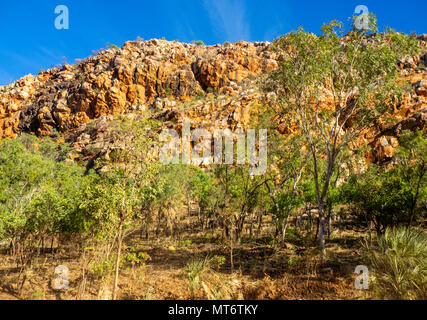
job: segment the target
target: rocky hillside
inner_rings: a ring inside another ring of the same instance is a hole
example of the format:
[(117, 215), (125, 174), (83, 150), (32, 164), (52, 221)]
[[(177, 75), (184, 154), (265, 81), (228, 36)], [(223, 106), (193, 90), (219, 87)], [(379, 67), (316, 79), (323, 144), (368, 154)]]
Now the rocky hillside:
[[(36, 76), (28, 75), (9, 85), (0, 87), (0, 138), (13, 137), (23, 132), (46, 136), (58, 131), (70, 135), (70, 142), (79, 154), (95, 144), (101, 149), (107, 148), (103, 132), (115, 115), (126, 114), (138, 114), (150, 112), (166, 126), (177, 125), (179, 119), (186, 118), (192, 120), (192, 126), (227, 127), (246, 126), (265, 95), (260, 92), (256, 79), (277, 67), (281, 55), (273, 50), (268, 42), (253, 43), (241, 42), (226, 45), (204, 46), (154, 39), (149, 41), (126, 42), (122, 48), (112, 48), (105, 50), (74, 65), (66, 65), (43, 72)], [(422, 55), (398, 62), (401, 70), (402, 85), (413, 86), (396, 105), (394, 114), (397, 124), (390, 127), (385, 124), (364, 133), (358, 142), (372, 145), (371, 161), (389, 159), (398, 143), (396, 137), (402, 129), (423, 128), (427, 117), (427, 36), (419, 36), (423, 51)], [(278, 130), (286, 132), (278, 118)]]

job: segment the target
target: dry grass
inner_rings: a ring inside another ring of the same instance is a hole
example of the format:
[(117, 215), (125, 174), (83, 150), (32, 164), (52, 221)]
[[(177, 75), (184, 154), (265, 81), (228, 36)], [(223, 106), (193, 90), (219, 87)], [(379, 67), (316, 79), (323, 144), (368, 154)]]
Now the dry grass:
[[(299, 243), (288, 243), (285, 248), (278, 247), (266, 240), (248, 238), (234, 250), (235, 273), (230, 274), (229, 248), (215, 236), (195, 232), (181, 234), (180, 239), (160, 238), (151, 240), (141, 239), (137, 236), (127, 240), (127, 246), (148, 254), (151, 258), (145, 264), (123, 269), (120, 274), (119, 287), (119, 299), (157, 299), (164, 300), (175, 299), (179, 300), (198, 299), (359, 299), (362, 293), (354, 289), (354, 268), (360, 261), (359, 245), (357, 239), (361, 238), (361, 233), (344, 234), (328, 243), (328, 259), (324, 265), (320, 264), (316, 248)], [(11, 257), (3, 253), (0, 258), (0, 299), (61, 299), (72, 300), (81, 298), (82, 276), (81, 261), (74, 246), (65, 247), (54, 256), (48, 253), (41, 254), (27, 273), (27, 279), (21, 293), (16, 286), (18, 274)], [(104, 281), (88, 271), (84, 299), (109, 299), (112, 286), (107, 277)], [(223, 264), (207, 263), (202, 270), (192, 294), (190, 289), (187, 265), (193, 261), (202, 261), (208, 256), (224, 257)], [(65, 291), (58, 291), (53, 288), (52, 284), (56, 276), (54, 270), (57, 265), (66, 265), (69, 269), (70, 288)]]

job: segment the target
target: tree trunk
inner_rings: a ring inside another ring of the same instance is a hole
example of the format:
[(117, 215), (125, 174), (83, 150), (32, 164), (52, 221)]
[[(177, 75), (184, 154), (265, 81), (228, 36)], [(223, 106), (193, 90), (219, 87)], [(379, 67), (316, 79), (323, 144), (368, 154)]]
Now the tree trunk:
[(85, 294), (86, 286), (86, 250), (83, 246), (83, 254), (82, 271), (82, 279), (80, 295), (80, 300), (83, 300)]
[(251, 217), (251, 220), (249, 228), (249, 236), (252, 237), (253, 237), (253, 231), (254, 221), (255, 217)]
[(53, 251), (55, 237), (56, 236), (52, 235), (50, 248), (52, 256), (54, 253), (54, 249)]
[(262, 229), (261, 231), (262, 227), (263, 214), (261, 211), (261, 215), (260, 213), (259, 218), (257, 232), (257, 237), (259, 237), (261, 233)]
[(156, 233), (156, 236), (159, 236), (161, 227), (162, 211), (161, 207), (158, 211), (157, 216), (157, 225), (155, 233)]
[(326, 220), (324, 216), (325, 215), (321, 215), (319, 221), (319, 245), (321, 249), (321, 260), (324, 261), (325, 251), (325, 242), (326, 224)]
[(240, 245), (241, 243), (242, 233), (243, 231), (246, 214), (247, 213), (243, 213), (242, 217), (238, 219), (237, 219), (236, 223), (235, 238), (237, 244)]
[(121, 219), (119, 227), (118, 236), (117, 255), (116, 260), (115, 271), (115, 275), (113, 291), (113, 295), (112, 299), (115, 300), (116, 300), (117, 297), (118, 285), (119, 272), (120, 264), (121, 253), (122, 245), (122, 235), (123, 223), (123, 219)]
[(231, 276), (234, 272), (234, 268), (233, 251), (233, 228), (231, 228), (230, 233), (230, 256), (231, 272)]
[(9, 254), (14, 257), (15, 255), (16, 257), (16, 239), (17, 238), (13, 237), (10, 244), (9, 249)]
[(312, 232), (313, 228), (313, 218), (311, 212), (311, 207), (308, 211), (307, 209), (308, 221), (309, 219), (310, 232)]
[(331, 230), (331, 221), (332, 209), (332, 205), (330, 205), (329, 207), (328, 205), (328, 209), (327, 224), (327, 236), (328, 240), (330, 240)]
[(295, 179), (292, 190), (289, 203), (286, 214), (286, 220), (282, 230), (282, 243), (284, 243), (286, 232), (288, 226), (289, 218), (291, 212), (294, 196), (297, 185), (298, 184), (302, 174), (303, 169), (301, 166), (301, 168), (298, 175)]
[(315, 232), (314, 242), (316, 242), (318, 238), (319, 230), (320, 218), (316, 218), (316, 234)]
[(286, 233), (289, 221), (289, 217), (290, 215), (288, 214), (285, 221), (282, 231), (282, 242), (284, 245)]

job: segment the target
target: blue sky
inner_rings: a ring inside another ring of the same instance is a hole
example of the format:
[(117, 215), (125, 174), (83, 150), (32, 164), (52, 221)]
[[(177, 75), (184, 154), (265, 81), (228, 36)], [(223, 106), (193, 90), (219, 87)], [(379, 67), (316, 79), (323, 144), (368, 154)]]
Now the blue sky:
[[(1, 32), (0, 51), (0, 86), (9, 83), (29, 73), (36, 74), (42, 69), (47, 69), (63, 62), (63, 56), (70, 63), (74, 63), (76, 59), (87, 57), (94, 50), (105, 48), (108, 42), (120, 46), (127, 40), (134, 40), (139, 36), (145, 39), (158, 38), (188, 42), (195, 40), (203, 40), (206, 45), (240, 40), (253, 41), (272, 41), (280, 35), (302, 26), (309, 31), (318, 33), (322, 24), (336, 18), (344, 22), (353, 14), (356, 6), (363, 4), (377, 15), (379, 27), (389, 25), (398, 31), (407, 32), (427, 33), (427, 1), (350, 1), (306, 1), (264, 0), (122, 0), (118, 1), (104, 0), (17, 0), (0, 2), (0, 28)], [(54, 23), (57, 16), (54, 11), (57, 5), (66, 5), (69, 9), (69, 30), (56, 30)]]

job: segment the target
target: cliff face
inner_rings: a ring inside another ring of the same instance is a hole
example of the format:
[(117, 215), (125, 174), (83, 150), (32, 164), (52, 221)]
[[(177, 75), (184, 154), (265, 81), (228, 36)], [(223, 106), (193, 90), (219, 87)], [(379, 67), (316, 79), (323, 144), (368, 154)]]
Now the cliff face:
[(77, 128), (81, 124), (104, 115), (113, 115), (136, 111), (143, 111), (156, 103), (157, 98), (169, 96), (180, 103), (206, 91), (214, 90), (232, 96), (236, 93), (236, 84), (274, 69), (277, 65), (274, 55), (267, 50), (267, 44), (263, 43), (255, 44), (240, 42), (229, 47), (219, 46), (206, 47), (160, 40), (152, 40), (145, 42), (128, 42), (120, 49), (112, 49), (106, 50), (73, 66), (68, 65), (41, 73), (35, 77), (29, 75), (8, 86), (0, 88), (0, 137), (12, 137), (21, 132), (33, 132), (39, 135), (50, 135), (54, 129), (64, 132)]
[[(166, 127), (180, 119), (191, 119), (193, 126), (228, 127), (232, 129), (239, 125), (246, 126), (262, 98), (255, 81), (257, 77), (275, 69), (280, 56), (270, 50), (269, 43), (255, 43), (239, 42), (225, 46), (200, 46), (155, 39), (143, 42), (128, 42), (120, 49), (109, 48), (72, 66), (68, 65), (43, 72), (36, 76), (28, 75), (8, 86), (0, 87), (0, 138), (13, 137), (22, 132), (28, 132), (40, 135), (50, 135), (56, 130), (73, 136), (74, 147), (80, 151), (100, 137), (88, 135), (86, 124), (94, 120), (95, 127), (108, 125), (112, 115), (145, 113), (149, 109), (156, 111)], [(364, 133), (357, 144), (370, 144), (373, 148), (370, 160), (379, 161), (392, 157), (393, 149), (398, 143), (396, 137), (402, 129), (423, 128), (427, 117), (427, 70), (416, 66), (427, 63), (426, 45), (425, 38), (419, 37), (423, 48), (423, 55), (400, 62), (402, 83), (412, 85), (412, 89), (395, 108), (394, 117), (398, 123), (390, 128), (385, 124)], [(325, 97), (325, 103), (330, 103), (329, 97)], [(278, 129), (282, 129), (279, 118)]]

